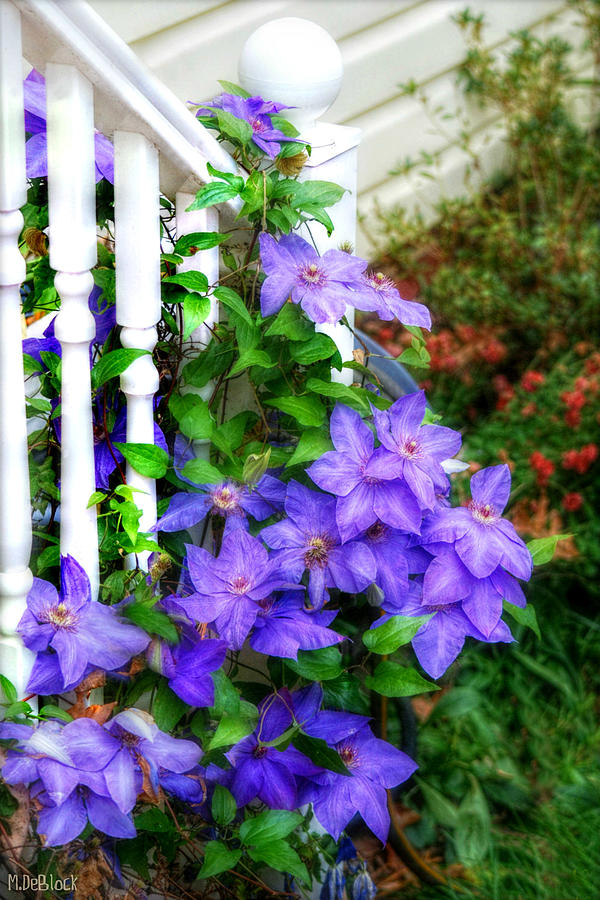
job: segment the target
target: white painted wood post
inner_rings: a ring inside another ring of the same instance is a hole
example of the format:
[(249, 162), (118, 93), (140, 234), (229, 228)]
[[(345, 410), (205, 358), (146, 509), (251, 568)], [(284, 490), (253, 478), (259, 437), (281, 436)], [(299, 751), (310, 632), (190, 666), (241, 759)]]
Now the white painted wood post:
[[(181, 191), (176, 194), (176, 221), (177, 237), (198, 232), (217, 232), (219, 228), (219, 211), (215, 208), (187, 211), (196, 195)], [(220, 251), (218, 246), (207, 250), (199, 251), (191, 257), (184, 258), (183, 262), (178, 266), (178, 271), (199, 271), (206, 275), (210, 286), (218, 284), (219, 272)], [(211, 309), (205, 322), (192, 332), (189, 339), (184, 345), (184, 350), (189, 351), (195, 349), (199, 351), (205, 348), (211, 340), (211, 329), (218, 321), (218, 302), (211, 296)], [(182, 387), (182, 393), (196, 393), (205, 400), (209, 400), (214, 388), (214, 382), (210, 381), (205, 387), (199, 388), (189, 385)], [(196, 457), (208, 460), (210, 453), (210, 441), (201, 439), (193, 441), (193, 447)]]
[[(334, 39), (320, 26), (308, 20), (288, 16), (262, 24), (246, 41), (240, 58), (239, 69), (240, 82), (249, 93), (294, 107), (284, 113), (298, 129), (301, 137), (311, 144), (312, 153), (300, 175), (300, 180), (319, 180), (332, 181), (347, 189), (342, 199), (327, 211), (334, 225), (334, 233), (328, 238), (325, 227), (318, 223), (310, 223), (310, 232), (306, 226), (300, 232), (309, 242), (311, 234), (320, 254), (345, 242), (354, 248), (356, 241), (356, 206), (358, 147), (361, 135), (360, 129), (317, 121), (333, 103), (341, 87), (343, 72), (341, 53)], [(338, 347), (343, 361), (351, 360), (354, 347), (353, 334), (345, 325), (318, 325), (318, 330), (330, 335)], [(347, 384), (353, 383), (352, 369), (332, 370), (332, 379)], [(346, 317), (350, 325), (354, 325), (354, 310), (347, 306)]]
[(27, 190), (25, 167), (21, 34), (20, 14), (12, 4), (0, 2), (0, 671), (14, 683), (22, 697), (33, 657), (15, 634), (15, 628), (23, 612), (32, 580), (29, 564), (32, 538), (22, 345), (20, 285), (25, 276), (25, 261), (18, 248), (18, 238), (24, 222), (19, 208), (26, 202)]
[(95, 488), (95, 478), (89, 348), (95, 334), (94, 319), (88, 307), (88, 299), (94, 283), (90, 270), (97, 262), (95, 198), (95, 166), (93, 92), (92, 84), (73, 66), (49, 63), (46, 69), (50, 264), (56, 270), (55, 285), (62, 305), (55, 321), (55, 333), (62, 349), (61, 386), (61, 511), (60, 550), (62, 555), (71, 554), (82, 566), (89, 576), (93, 598), (97, 598), (99, 577), (97, 523), (95, 506), (88, 508), (88, 501)]
[[(159, 159), (157, 150), (143, 135), (131, 132), (116, 131), (114, 135), (115, 157), (115, 245), (116, 267), (116, 322), (122, 326), (121, 342), (124, 347), (147, 350), (149, 354), (134, 361), (121, 376), (121, 386), (127, 400), (127, 443), (154, 443), (154, 397), (160, 381), (151, 354), (157, 340), (156, 326), (161, 317)], [(157, 520), (155, 479), (139, 474), (127, 463), (126, 475), (128, 484), (141, 492), (134, 495), (134, 501), (141, 510), (140, 531), (145, 533)], [(127, 566), (147, 568), (149, 551), (127, 558)]]

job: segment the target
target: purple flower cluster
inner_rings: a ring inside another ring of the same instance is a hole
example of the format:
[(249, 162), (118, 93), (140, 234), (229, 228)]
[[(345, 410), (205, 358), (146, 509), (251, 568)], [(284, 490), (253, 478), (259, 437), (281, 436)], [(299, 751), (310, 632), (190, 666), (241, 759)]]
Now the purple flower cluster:
[(4, 740), (16, 739), (17, 745), (8, 751), (1, 773), (7, 784), (28, 784), (38, 807), (38, 831), (49, 847), (66, 844), (78, 837), (89, 821), (98, 830), (113, 837), (130, 838), (136, 835), (131, 813), (142, 791), (158, 796), (164, 775), (187, 773), (197, 765), (202, 751), (194, 742), (175, 738), (161, 732), (148, 714), (136, 709), (130, 709), (117, 715), (104, 726), (89, 718), (80, 718), (66, 724), (53, 720), (44, 721), (37, 727), (7, 723), (0, 725), (0, 738)]
[(522, 608), (527, 604), (516, 577), (528, 581), (532, 568), (531, 555), (509, 521), (501, 517), (510, 492), (510, 472), (506, 464), (478, 471), (471, 479), (472, 500), (467, 507), (452, 508), (441, 506), (425, 518), (419, 538), (413, 541), (413, 550), (419, 550), (422, 562), (412, 570), (422, 574), (410, 583), (409, 591), (403, 595), (386, 593), (381, 607), (388, 614), (373, 627), (379, 627), (392, 615), (415, 616), (430, 615), (429, 620), (420, 628), (411, 644), (424, 670), (432, 677), (439, 678), (461, 652), (466, 636), (484, 642), (509, 642), (513, 640), (510, 630), (502, 618), (503, 600)]
[[(259, 721), (256, 730), (233, 747), (226, 755), (234, 771), (229, 786), (240, 807), (257, 798), (273, 808), (294, 809), (303, 803), (312, 802), (316, 818), (336, 841), (344, 828), (358, 811), (368, 826), (381, 841), (385, 842), (389, 828), (386, 789), (397, 786), (411, 776), (418, 766), (409, 757), (373, 735), (365, 716), (321, 709), (322, 691), (318, 683), (291, 694), (285, 689), (264, 699), (259, 709)], [(278, 750), (277, 739), (291, 728), (301, 729), (307, 736), (323, 740), (336, 751), (347, 770), (347, 775), (320, 768), (292, 745)]]
[(265, 101), (260, 97), (244, 97), (228, 93), (222, 93), (211, 102), (205, 104), (198, 109), (196, 116), (216, 116), (215, 110), (222, 110), (247, 123), (252, 127), (252, 140), (256, 147), (273, 160), (281, 151), (281, 142), (292, 141), (296, 139), (288, 137), (279, 129), (274, 126), (271, 117), (284, 109), (289, 109), (286, 105), (269, 101)]
[(339, 322), (348, 306), (375, 312), (383, 319), (397, 318), (405, 324), (431, 328), (430, 312), (422, 304), (402, 300), (393, 282), (380, 273), (366, 273), (367, 261), (340, 250), (328, 250), (321, 257), (308, 242), (295, 234), (284, 235), (277, 242), (271, 235), (264, 233), (259, 237), (262, 267), (267, 276), (261, 288), (261, 312), (264, 317), (278, 312), (289, 297), (292, 302), (300, 305), (308, 317), (317, 324)]
[(144, 650), (149, 641), (149, 636), (139, 628), (120, 619), (113, 608), (92, 600), (88, 576), (76, 560), (69, 555), (61, 558), (61, 589), (59, 594), (53, 584), (35, 577), (27, 599), (27, 607), (16, 629), (26, 646), (37, 654), (26, 690), (34, 693), (45, 694), (62, 693), (76, 687), (95, 667), (110, 671), (124, 667), (131, 658)]

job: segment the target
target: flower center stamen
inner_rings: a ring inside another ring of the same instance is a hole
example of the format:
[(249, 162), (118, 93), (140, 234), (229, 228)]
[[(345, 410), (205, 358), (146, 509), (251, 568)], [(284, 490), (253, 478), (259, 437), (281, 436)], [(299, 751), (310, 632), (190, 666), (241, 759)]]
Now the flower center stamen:
[(309, 539), (308, 544), (308, 548), (304, 556), (305, 567), (311, 569), (316, 567), (322, 569), (327, 565), (329, 552), (334, 545), (333, 539), (326, 535), (319, 535)]
[(216, 490), (212, 493), (212, 498), (213, 504), (219, 511), (230, 512), (238, 508), (239, 502), (238, 493), (229, 487), (223, 487)]
[(405, 458), (410, 459), (414, 459), (420, 456), (420, 446), (415, 439), (407, 439), (399, 446), (398, 450), (399, 454)]
[(313, 287), (325, 285), (326, 280), (326, 276), (322, 269), (315, 263), (311, 263), (303, 266), (299, 267), (299, 272), (301, 280), (307, 285)]
[(371, 541), (378, 541), (385, 538), (389, 532), (389, 528), (383, 522), (379, 521), (370, 526), (366, 533), (367, 538)]
[(489, 526), (495, 524), (499, 517), (499, 515), (491, 504), (479, 504), (471, 501), (468, 508), (469, 508), (474, 519), (476, 521), (481, 524)]
[(58, 628), (72, 628), (78, 623), (79, 617), (72, 611), (68, 609), (65, 603), (61, 602), (48, 610), (44, 620)]
[(376, 273), (372, 273), (367, 279), (369, 285), (376, 291), (383, 292), (395, 287), (394, 283), (391, 278), (385, 275), (381, 271)]
[(350, 745), (345, 745), (339, 746), (338, 744), (337, 750), (340, 757), (345, 766), (350, 769), (354, 768), (359, 764), (358, 755), (356, 749)]
[(242, 575), (238, 575), (233, 578), (230, 582), (231, 589), (233, 593), (240, 595), (244, 594), (250, 586), (250, 579), (246, 576)]

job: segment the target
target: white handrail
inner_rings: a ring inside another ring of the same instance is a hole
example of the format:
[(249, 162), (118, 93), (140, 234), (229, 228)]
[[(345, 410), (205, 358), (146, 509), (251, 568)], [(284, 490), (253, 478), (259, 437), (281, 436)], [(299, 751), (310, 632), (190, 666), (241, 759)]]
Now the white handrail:
[[(177, 97), (155, 79), (118, 36), (111, 31), (86, 3), (77, 0), (0, 0), (13, 3), (23, 16), (23, 51), (26, 59), (42, 71), (48, 61), (75, 65), (94, 85), (95, 95), (96, 127), (109, 136), (117, 129), (139, 133), (157, 147), (161, 158), (161, 190), (166, 196), (174, 197), (175, 192), (185, 186), (194, 191), (208, 180), (207, 161), (220, 170), (234, 172), (238, 169), (235, 161), (203, 126), (198, 122)], [(242, 206), (236, 198), (223, 204), (236, 214)]]

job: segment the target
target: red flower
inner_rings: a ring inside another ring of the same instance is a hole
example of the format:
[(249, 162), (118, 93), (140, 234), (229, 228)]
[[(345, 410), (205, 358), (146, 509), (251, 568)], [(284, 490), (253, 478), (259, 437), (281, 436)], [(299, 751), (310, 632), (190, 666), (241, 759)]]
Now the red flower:
[(506, 354), (506, 346), (501, 342), (495, 339), (491, 339), (481, 350), (481, 356), (484, 361), (492, 365), (499, 363), (503, 359)]
[(586, 404), (586, 399), (582, 391), (578, 390), (576, 391), (565, 391), (560, 394), (560, 398), (570, 409), (579, 410)]
[(535, 392), (545, 381), (545, 377), (543, 373), (532, 370), (525, 373), (524, 374), (521, 380), (521, 387), (527, 392)]
[(581, 423), (581, 415), (578, 409), (573, 408), (569, 408), (565, 414), (564, 418), (567, 425), (572, 428), (577, 428)]
[(537, 407), (534, 402), (530, 402), (523, 407), (520, 414), (524, 417), (529, 417), (535, 415), (537, 412)]
[(538, 483), (540, 487), (546, 486), (555, 469), (554, 463), (538, 451), (534, 451), (531, 455), (529, 459), (530, 466), (536, 473)]
[(562, 505), (565, 510), (572, 512), (578, 511), (583, 503), (583, 498), (581, 494), (576, 492), (572, 492), (565, 495), (562, 500)]

